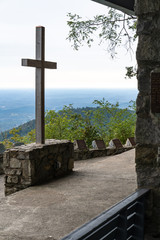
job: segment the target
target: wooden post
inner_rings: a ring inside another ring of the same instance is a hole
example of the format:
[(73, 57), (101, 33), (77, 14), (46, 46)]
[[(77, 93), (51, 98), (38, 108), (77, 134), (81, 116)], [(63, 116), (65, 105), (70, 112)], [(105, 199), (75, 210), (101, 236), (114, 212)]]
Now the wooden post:
[(36, 143), (44, 144), (45, 142), (45, 72), (45, 68), (52, 69), (56, 69), (57, 67), (57, 63), (53, 62), (49, 62), (45, 61), (45, 28), (41, 26), (37, 26), (39, 27), (36, 27), (36, 60), (30, 59), (22, 59), (22, 66), (26, 66), (35, 67), (36, 69), (36, 84), (35, 90), (36, 94), (36, 101), (35, 99), (36, 105), (35, 115), (36, 117)]

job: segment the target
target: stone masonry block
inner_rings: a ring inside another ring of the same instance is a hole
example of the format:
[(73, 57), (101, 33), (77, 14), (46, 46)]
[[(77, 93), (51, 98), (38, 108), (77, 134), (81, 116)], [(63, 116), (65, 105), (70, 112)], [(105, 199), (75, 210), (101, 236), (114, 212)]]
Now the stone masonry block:
[(158, 208), (160, 209), (160, 200), (159, 202), (160, 196), (160, 187), (156, 187), (158, 188), (154, 188), (152, 192), (153, 196), (153, 205), (155, 209), (159, 209)]
[(21, 169), (17, 169), (15, 173), (15, 175), (20, 176), (22, 174), (22, 170)]
[(66, 150), (66, 144), (62, 144), (59, 148), (59, 153), (65, 152)]
[(156, 146), (153, 147), (152, 145), (137, 145), (136, 150), (136, 162), (137, 166), (142, 166), (147, 167), (145, 166), (152, 167), (157, 165), (157, 161), (158, 147)]
[(12, 179), (12, 183), (13, 183), (17, 184), (18, 182), (18, 176), (13, 176)]
[(21, 189), (23, 189), (32, 185), (32, 179), (30, 177), (26, 178), (24, 178), (22, 177), (20, 181), (21, 187)]
[(26, 160), (22, 161), (22, 174), (24, 178), (27, 178), (31, 176), (31, 165), (29, 160)]
[(139, 189), (140, 188), (147, 188), (151, 189), (154, 188), (158, 188), (156, 187), (160, 188), (160, 181), (159, 174), (160, 176), (160, 171), (157, 167), (143, 166), (141, 164), (141, 167), (139, 166), (136, 167), (136, 171), (139, 177), (138, 176), (138, 181), (137, 181)]
[(8, 168), (8, 170), (6, 167), (5, 172), (5, 174), (8, 175), (15, 175), (20, 176), (22, 174), (22, 170), (20, 169), (12, 169)]
[(140, 15), (144, 14), (155, 13), (159, 11), (160, 11), (160, 1), (158, 0), (142, 0), (144, 1), (137, 0), (136, 2), (136, 6), (135, 11), (137, 16)]
[[(157, 21), (153, 15), (148, 15), (144, 17), (143, 15), (139, 17), (137, 24), (137, 35), (144, 34), (149, 35), (149, 33), (154, 33), (155, 29), (155, 25)], [(154, 21), (154, 25), (153, 23)]]
[(146, 118), (142, 118), (138, 117), (137, 119), (136, 130), (136, 142), (140, 144), (150, 144), (157, 145), (159, 144), (160, 134), (160, 124), (158, 123), (158, 119), (153, 117), (153, 118), (150, 117)]
[(4, 167), (8, 167), (9, 165), (10, 156), (10, 152), (9, 151), (5, 151), (3, 155), (3, 163)]
[(0, 162), (0, 175), (4, 174), (3, 164)]
[(18, 183), (18, 176), (8, 176), (7, 179), (7, 183), (11, 183), (16, 184)]
[(17, 158), (18, 153), (18, 149), (16, 147), (15, 149), (11, 149), (10, 154), (10, 158)]
[(49, 146), (48, 150), (48, 154), (57, 154), (55, 153), (59, 152), (59, 145), (52, 145), (54, 146)]
[(136, 100), (137, 105), (136, 112), (139, 117), (144, 118), (148, 117), (150, 114), (150, 95), (143, 95), (139, 93), (137, 97), (137, 102)]
[(57, 161), (61, 163), (62, 163), (62, 156), (60, 154), (57, 158)]
[(139, 66), (137, 74), (138, 82), (138, 90), (139, 90), (141, 94), (145, 95), (149, 95), (151, 92), (151, 84), (150, 86), (151, 80), (150, 76), (152, 69), (153, 71), (153, 65), (152, 67), (149, 65), (144, 65), (140, 67)]
[(29, 158), (29, 152), (21, 151), (20, 150), (17, 154), (17, 159), (22, 160), (28, 160)]
[(48, 148), (43, 148), (45, 149), (41, 149), (39, 153), (40, 154), (40, 158), (43, 158), (47, 156), (49, 151), (48, 152)]
[(69, 147), (68, 151), (70, 156), (73, 158), (74, 154), (74, 145), (71, 143), (69, 143)]
[(70, 157), (68, 165), (68, 169), (69, 171), (73, 170), (74, 166), (74, 160), (75, 159), (71, 158)]
[(114, 148), (107, 147), (107, 156), (114, 155), (116, 153), (116, 149)]
[(159, 35), (157, 31), (157, 36), (153, 35), (153, 36), (144, 35), (140, 35), (139, 37), (139, 41), (136, 54), (138, 62), (139, 61), (152, 61), (156, 62), (160, 61), (160, 55), (159, 57), (160, 50), (158, 46), (160, 45), (157, 42), (157, 37), (159, 37)]
[(10, 161), (10, 167), (13, 168), (21, 168), (21, 161), (20, 161), (15, 158), (11, 158)]

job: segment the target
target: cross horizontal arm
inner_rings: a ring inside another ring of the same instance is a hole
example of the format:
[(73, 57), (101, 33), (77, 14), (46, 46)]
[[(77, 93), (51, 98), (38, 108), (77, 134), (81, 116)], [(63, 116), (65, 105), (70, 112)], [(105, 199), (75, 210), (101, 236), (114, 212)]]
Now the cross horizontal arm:
[(22, 59), (22, 66), (26, 66), (40, 68), (55, 69), (57, 69), (57, 63), (55, 62), (44, 61), (31, 59)]

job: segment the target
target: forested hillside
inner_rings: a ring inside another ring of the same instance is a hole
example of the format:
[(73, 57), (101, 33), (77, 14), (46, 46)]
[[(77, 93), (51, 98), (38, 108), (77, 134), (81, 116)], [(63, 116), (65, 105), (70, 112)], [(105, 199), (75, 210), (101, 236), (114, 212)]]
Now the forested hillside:
[[(16, 128), (16, 129), (20, 129), (19, 134), (20, 136), (24, 136), (28, 134), (31, 130), (35, 128), (35, 120), (30, 120), (32, 121), (28, 121), (28, 122), (21, 125)], [(6, 131), (5, 131), (0, 134), (0, 141), (2, 141), (7, 138), (8, 139), (13, 135), (9, 133), (11, 132), (10, 131), (13, 129)]]
[[(74, 109), (72, 105), (62, 107), (64, 108), (57, 112), (55, 110), (51, 110), (46, 112), (45, 121), (45, 135), (46, 139), (67, 139), (72, 141), (76, 139), (82, 139), (86, 140), (87, 145), (91, 146), (92, 141), (95, 139), (103, 139), (107, 143), (114, 138), (118, 138), (124, 143), (128, 137), (134, 136), (136, 115), (135, 117), (135, 104), (133, 101), (128, 108), (120, 109), (118, 103), (114, 104), (110, 103), (104, 99), (100, 100), (102, 101), (96, 100), (94, 101), (95, 107), (78, 108)], [(35, 120), (32, 120), (18, 127), (2, 133), (0, 139), (8, 148), (15, 142), (22, 142), (26, 143), (35, 142)]]
[[(35, 129), (35, 120), (30, 120), (32, 121), (29, 121), (21, 125), (20, 125), (14, 129), (19, 129), (19, 135), (23, 137), (24, 136), (28, 134), (31, 130)], [(97, 108), (89, 107), (84, 107), (86, 108), (82, 107), (84, 108), (73, 108), (73, 112), (76, 114), (81, 114), (84, 118), (84, 112), (87, 111), (91, 111), (89, 110), (95, 111), (96, 109)], [(0, 141), (2, 141), (7, 138), (8, 139), (13, 136), (12, 135), (10, 132), (13, 130), (11, 129), (0, 133)], [(62, 114), (62, 111), (57, 111), (61, 114)]]

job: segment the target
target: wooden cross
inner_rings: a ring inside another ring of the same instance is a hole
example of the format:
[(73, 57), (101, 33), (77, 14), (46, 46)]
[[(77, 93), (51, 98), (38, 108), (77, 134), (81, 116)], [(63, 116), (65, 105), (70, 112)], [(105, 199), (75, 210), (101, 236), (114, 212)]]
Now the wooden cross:
[(36, 27), (36, 60), (30, 59), (22, 59), (22, 66), (36, 67), (36, 93), (35, 92), (36, 98), (36, 108), (35, 112), (36, 118), (36, 143), (40, 144), (44, 144), (45, 142), (45, 92), (45, 68), (52, 69), (57, 69), (57, 64), (58, 63), (45, 61), (45, 28), (41, 26), (37, 26), (39, 27)]

